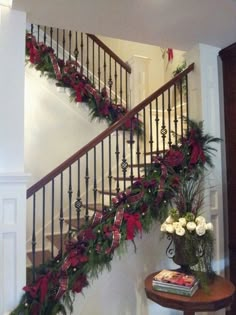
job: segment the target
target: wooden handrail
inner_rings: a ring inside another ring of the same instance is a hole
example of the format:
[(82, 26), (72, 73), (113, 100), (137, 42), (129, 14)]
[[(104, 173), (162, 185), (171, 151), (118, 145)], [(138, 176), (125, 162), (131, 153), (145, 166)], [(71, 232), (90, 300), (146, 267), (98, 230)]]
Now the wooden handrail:
[(88, 36), (89, 37), (100, 47), (108, 54), (120, 65), (129, 73), (131, 73), (131, 67), (126, 63), (117, 55), (107, 46), (102, 42), (99, 38), (92, 34), (87, 34)]
[(183, 77), (194, 69), (194, 64), (189, 65), (184, 71), (180, 73), (169, 81), (156, 91), (130, 111), (123, 117), (115, 123), (105, 130), (92, 140), (86, 145), (53, 170), (40, 180), (29, 188), (27, 191), (27, 198), (31, 197), (32, 195), (57, 176), (71, 165), (103, 140), (113, 132), (121, 127), (127, 120), (131, 118), (149, 104), (155, 99), (167, 90), (178, 81), (183, 78)]

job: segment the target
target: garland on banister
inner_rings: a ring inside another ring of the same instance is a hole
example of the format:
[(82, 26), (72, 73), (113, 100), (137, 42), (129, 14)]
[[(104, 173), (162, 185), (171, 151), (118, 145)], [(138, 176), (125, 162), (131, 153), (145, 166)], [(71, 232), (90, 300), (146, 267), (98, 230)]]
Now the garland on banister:
[[(61, 87), (70, 88), (71, 92), (71, 99), (77, 102), (85, 102), (89, 108), (91, 117), (92, 119), (97, 118), (100, 120), (105, 120), (110, 125), (114, 123), (125, 115), (129, 111), (121, 104), (117, 104), (111, 100), (105, 87), (99, 92), (88, 78), (84, 74), (78, 62), (71, 60), (64, 61), (55, 55), (53, 48), (49, 47), (43, 43), (38, 43), (33, 35), (29, 33), (26, 33), (26, 49), (27, 61), (31, 63), (38, 71), (47, 76), (56, 80), (56, 85)], [(126, 121), (124, 125), (124, 129), (132, 129), (137, 132), (142, 132), (142, 122), (134, 117)]]
[(207, 165), (212, 167), (211, 153), (216, 149), (210, 146), (220, 140), (203, 133), (202, 123), (189, 122), (190, 127), (185, 137), (180, 140), (178, 146), (173, 146), (163, 155), (156, 156), (148, 170), (147, 175), (135, 181), (133, 185), (113, 198), (113, 206), (105, 212), (96, 212), (90, 222), (79, 231), (75, 238), (66, 241), (66, 249), (63, 255), (59, 253), (57, 257), (38, 268), (35, 282), (27, 285), (22, 289), (25, 291), (19, 304), (10, 315), (40, 315), (67, 314), (72, 311), (74, 295), (81, 292), (83, 288), (89, 285), (89, 280), (99, 275), (105, 267), (111, 269), (111, 263), (115, 250), (124, 246), (128, 240), (134, 242), (135, 235), (149, 232), (152, 225), (157, 221), (163, 221), (182, 182), (190, 179), (199, 178)]

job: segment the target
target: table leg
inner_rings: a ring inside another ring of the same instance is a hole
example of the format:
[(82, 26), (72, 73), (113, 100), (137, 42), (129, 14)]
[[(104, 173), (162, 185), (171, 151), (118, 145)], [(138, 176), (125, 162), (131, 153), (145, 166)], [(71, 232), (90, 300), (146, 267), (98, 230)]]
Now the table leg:
[(184, 311), (184, 315), (194, 315), (196, 313), (193, 311)]

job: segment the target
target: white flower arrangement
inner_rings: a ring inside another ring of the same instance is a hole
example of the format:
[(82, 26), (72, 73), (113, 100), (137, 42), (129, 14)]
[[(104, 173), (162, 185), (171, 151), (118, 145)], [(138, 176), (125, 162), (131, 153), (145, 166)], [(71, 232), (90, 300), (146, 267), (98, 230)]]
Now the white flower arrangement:
[(213, 231), (213, 225), (211, 222), (207, 222), (205, 218), (206, 217), (200, 216), (202, 215), (196, 216), (192, 213), (186, 213), (184, 217), (179, 217), (179, 213), (177, 209), (172, 209), (170, 214), (161, 226), (160, 230), (167, 233), (180, 236), (184, 236), (187, 232), (191, 233), (195, 233), (199, 236), (201, 236), (205, 235), (206, 231)]

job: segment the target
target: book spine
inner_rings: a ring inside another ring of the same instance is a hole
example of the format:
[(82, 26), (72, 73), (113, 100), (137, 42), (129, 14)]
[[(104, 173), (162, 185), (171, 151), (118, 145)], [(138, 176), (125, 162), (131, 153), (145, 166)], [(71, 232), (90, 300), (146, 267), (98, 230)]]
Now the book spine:
[(167, 293), (177, 294), (178, 295), (189, 296), (189, 297), (193, 295), (193, 293), (185, 291), (180, 291), (182, 290), (172, 288), (160, 287), (154, 285), (153, 288), (155, 290)]

